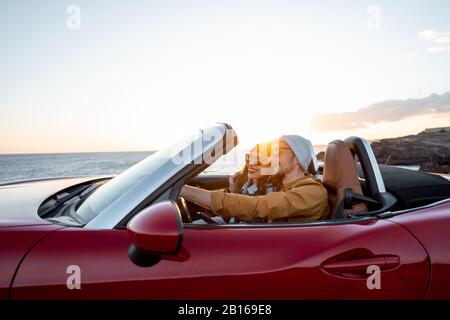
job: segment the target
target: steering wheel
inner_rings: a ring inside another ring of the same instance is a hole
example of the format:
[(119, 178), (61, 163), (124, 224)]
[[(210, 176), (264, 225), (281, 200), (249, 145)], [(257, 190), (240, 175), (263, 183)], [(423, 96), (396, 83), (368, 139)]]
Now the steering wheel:
[(192, 221), (190, 213), (185, 200), (183, 197), (178, 197), (176, 202), (180, 210), (182, 218), (182, 222), (185, 223), (192, 223)]
[(203, 212), (197, 212), (196, 214), (203, 220), (209, 224), (219, 224), (214, 220), (210, 217), (210, 216)]
[[(186, 201), (183, 197), (178, 197), (176, 201), (181, 213), (183, 223), (192, 223), (192, 219)], [(196, 215), (209, 224), (219, 224), (214, 220), (207, 214), (203, 212), (197, 212)]]

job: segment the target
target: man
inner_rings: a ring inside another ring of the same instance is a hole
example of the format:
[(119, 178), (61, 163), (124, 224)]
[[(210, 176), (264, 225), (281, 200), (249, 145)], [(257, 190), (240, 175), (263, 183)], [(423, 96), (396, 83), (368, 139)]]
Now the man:
[(273, 149), (270, 157), (272, 174), (282, 177), (282, 190), (259, 196), (251, 196), (239, 194), (228, 193), (223, 190), (210, 191), (189, 186), (184, 186), (180, 195), (187, 200), (209, 209), (215, 214), (224, 217), (236, 217), (242, 220), (249, 221), (256, 219), (262, 219), (268, 222), (298, 222), (322, 220), (328, 217), (329, 213), (327, 192), (320, 182), (316, 181), (308, 171), (308, 167), (311, 160), (311, 151), (307, 140), (300, 136), (294, 135), (287, 135), (272, 143)]

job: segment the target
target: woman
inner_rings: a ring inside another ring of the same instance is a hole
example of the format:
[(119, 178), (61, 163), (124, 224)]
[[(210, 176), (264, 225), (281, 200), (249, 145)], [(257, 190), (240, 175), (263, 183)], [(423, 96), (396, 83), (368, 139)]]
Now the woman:
[[(245, 163), (242, 169), (229, 177), (229, 192), (234, 193), (253, 196), (265, 195), (270, 192), (281, 190), (281, 179), (264, 174), (264, 168), (270, 168), (271, 143), (264, 143), (262, 144), (258, 144), (251, 149), (250, 152), (245, 155)], [(220, 224), (229, 223), (240, 223), (239, 219), (234, 217), (228, 218), (224, 218), (217, 216), (212, 218), (215, 222)], [(194, 224), (203, 224), (207, 222), (202, 220), (193, 221)], [(263, 220), (258, 220), (254, 222), (263, 222)]]
[(271, 143), (264, 143), (262, 144), (258, 144), (250, 150), (250, 154), (246, 154), (244, 167), (229, 178), (229, 192), (255, 196), (268, 194), (266, 193), (280, 190), (281, 186), (281, 179), (264, 173), (264, 168), (270, 168)]

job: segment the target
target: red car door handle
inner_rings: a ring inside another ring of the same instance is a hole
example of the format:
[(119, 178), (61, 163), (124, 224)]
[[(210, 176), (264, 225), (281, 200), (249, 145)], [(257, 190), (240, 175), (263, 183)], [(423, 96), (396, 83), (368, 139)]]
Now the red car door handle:
[(333, 273), (355, 273), (366, 272), (368, 267), (372, 265), (377, 265), (380, 269), (384, 271), (394, 269), (400, 264), (400, 260), (398, 256), (378, 256), (374, 257), (361, 259), (340, 261), (334, 261), (326, 263), (322, 265), (322, 269), (328, 272)]

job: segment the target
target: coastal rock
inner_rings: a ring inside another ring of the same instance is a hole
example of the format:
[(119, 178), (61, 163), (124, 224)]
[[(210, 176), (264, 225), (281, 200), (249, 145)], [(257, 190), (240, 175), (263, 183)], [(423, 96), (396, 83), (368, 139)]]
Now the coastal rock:
[(378, 163), (382, 164), (397, 165), (420, 165), (420, 170), (441, 173), (449, 173), (450, 169), (450, 126), (443, 128), (439, 128), (427, 129), (416, 135), (411, 135), (402, 137), (373, 141), (371, 145)]

